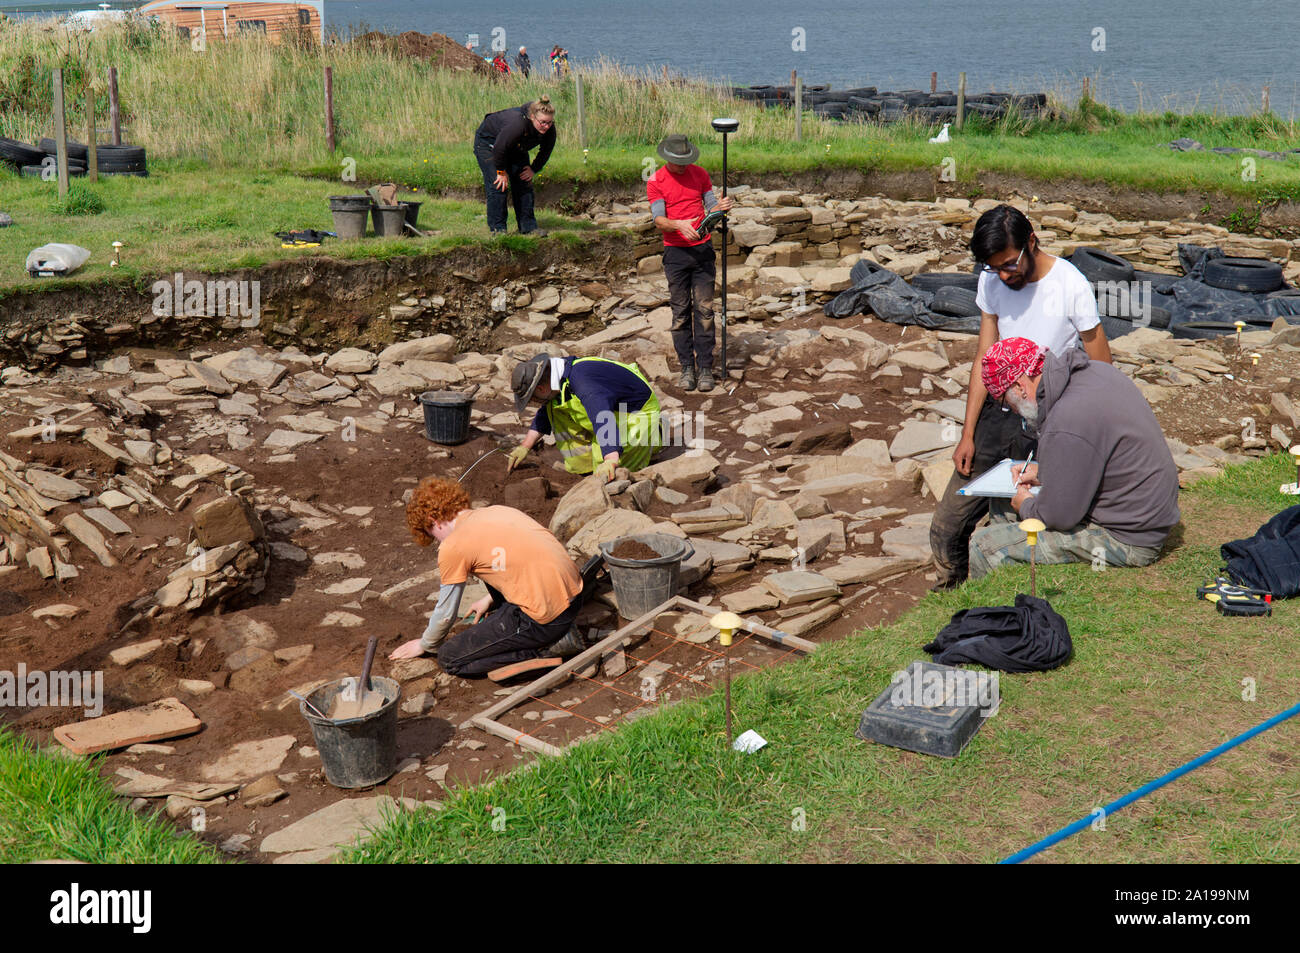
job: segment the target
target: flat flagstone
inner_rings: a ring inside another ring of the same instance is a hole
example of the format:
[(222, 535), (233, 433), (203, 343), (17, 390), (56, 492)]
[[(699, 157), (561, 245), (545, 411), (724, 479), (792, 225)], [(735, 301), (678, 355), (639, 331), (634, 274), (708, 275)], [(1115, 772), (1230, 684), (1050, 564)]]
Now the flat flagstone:
[(762, 580), (762, 584), (777, 597), (782, 605), (790, 605), (817, 600), (829, 596), (838, 596), (841, 592), (839, 586), (827, 577), (818, 573), (803, 571), (787, 571), (768, 575)]

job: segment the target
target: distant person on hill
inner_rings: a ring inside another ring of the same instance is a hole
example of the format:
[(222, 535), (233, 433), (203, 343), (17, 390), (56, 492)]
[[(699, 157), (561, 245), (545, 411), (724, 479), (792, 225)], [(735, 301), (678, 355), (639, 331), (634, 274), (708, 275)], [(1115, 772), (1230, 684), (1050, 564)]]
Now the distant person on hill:
[(671, 333), (681, 372), (679, 386), (688, 391), (709, 392), (716, 386), (712, 371), (715, 336), (712, 306), (716, 269), (715, 254), (710, 235), (701, 236), (696, 230), (707, 213), (716, 209), (726, 212), (734, 206), (731, 197), (717, 199), (707, 172), (695, 163), (700, 150), (684, 135), (668, 135), (658, 144), (658, 154), (666, 163), (647, 181), (647, 194), (655, 226), (664, 234), (663, 266), (668, 285), (673, 316)]
[(526, 79), (529, 77), (531, 72), (531, 61), (525, 46), (520, 46), (517, 54), (515, 58), (515, 63), (518, 69)]
[(556, 43), (549, 55), (552, 66), (554, 76), (558, 77), (569, 75), (570, 70), (569, 63), (569, 52)]
[(507, 61), (502, 52), (497, 52), (492, 59), (492, 65), (495, 71), (499, 73), (508, 75), (511, 71)]
[[(520, 234), (546, 235), (538, 227), (534, 214), (533, 178), (543, 169), (551, 154), (556, 138), (554, 123), (555, 109), (546, 95), (539, 100), (486, 115), (476, 132), (474, 153), (484, 176), (488, 225), (492, 234), (506, 234), (508, 221), (506, 192), (510, 191)], [(529, 151), (537, 147), (536, 159), (529, 161)]]
[(1075, 266), (1043, 251), (1029, 219), (1017, 209), (1004, 204), (984, 212), (977, 221), (969, 244), (972, 255), (979, 264), (977, 301), (982, 317), (961, 435), (952, 457), (956, 468), (932, 518), (929, 536), (939, 578), (933, 589), (949, 589), (961, 585), (968, 576), (968, 543), (977, 524), (990, 509), (987, 497), (958, 495), (958, 489), (1005, 458), (1025, 459), (1036, 444), (1034, 436), (1028, 433), (1016, 408), (1004, 405), (988, 394), (978, 374), (981, 358), (997, 340), (1013, 337), (1025, 338), (1061, 357), (1082, 346), (1089, 359), (1110, 363), (1111, 356), (1092, 287)]

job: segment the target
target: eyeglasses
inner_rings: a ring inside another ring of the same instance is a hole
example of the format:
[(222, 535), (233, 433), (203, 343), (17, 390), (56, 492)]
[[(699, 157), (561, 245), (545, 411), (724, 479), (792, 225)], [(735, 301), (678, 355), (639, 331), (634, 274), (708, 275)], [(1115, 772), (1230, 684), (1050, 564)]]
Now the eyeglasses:
[(1021, 270), (1021, 261), (1027, 249), (1027, 245), (1012, 264), (993, 265), (985, 263), (980, 266), (982, 272), (1012, 275), (1018, 274)]

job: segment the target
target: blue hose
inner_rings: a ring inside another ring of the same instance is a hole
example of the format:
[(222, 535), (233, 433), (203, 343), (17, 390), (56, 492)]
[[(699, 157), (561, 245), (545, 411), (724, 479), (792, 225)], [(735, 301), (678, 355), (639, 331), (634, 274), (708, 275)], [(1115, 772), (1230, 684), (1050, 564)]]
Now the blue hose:
[[(1258, 734), (1300, 713), (1299, 703), (1248, 730), (1210, 751), (1156, 779), (1102, 808), (1103, 816), (1108, 816), (1181, 776), (1201, 766)], [(1093, 822), (1094, 814), (1072, 823), (1034, 844), (1000, 861), (1001, 865), (1019, 863), (1090, 826)]]

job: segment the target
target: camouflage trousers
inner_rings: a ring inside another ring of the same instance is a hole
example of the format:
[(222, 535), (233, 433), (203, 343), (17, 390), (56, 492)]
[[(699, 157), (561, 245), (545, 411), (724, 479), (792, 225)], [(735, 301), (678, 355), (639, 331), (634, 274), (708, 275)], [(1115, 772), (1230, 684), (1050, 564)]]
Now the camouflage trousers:
[[(1149, 565), (1160, 555), (1161, 547), (1144, 547), (1123, 543), (1098, 523), (1089, 522), (1065, 531), (1046, 531), (1038, 533), (1035, 560), (1037, 564), (1060, 564), (1079, 561), (1092, 563), (1095, 569), (1106, 566), (1135, 567)], [(1030, 555), (1025, 532), (1018, 527), (1016, 514), (1007, 501), (995, 500), (991, 509), (989, 526), (978, 530), (971, 536), (969, 547), (969, 578), (978, 578), (1003, 565), (1016, 562), (1029, 563)]]

